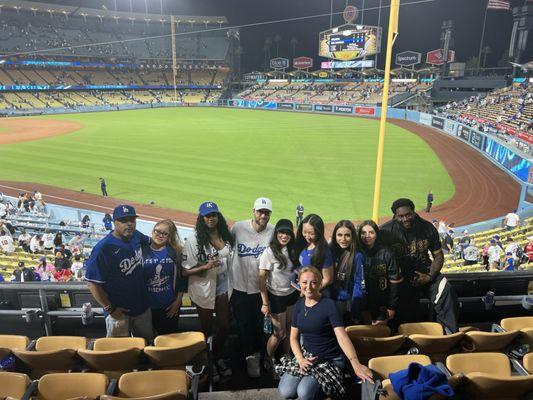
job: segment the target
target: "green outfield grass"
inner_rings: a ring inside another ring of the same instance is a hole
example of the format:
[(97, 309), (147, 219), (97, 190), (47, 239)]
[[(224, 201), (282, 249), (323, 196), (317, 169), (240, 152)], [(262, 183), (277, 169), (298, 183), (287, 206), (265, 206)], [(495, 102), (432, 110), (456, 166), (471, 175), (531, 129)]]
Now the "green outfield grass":
[[(36, 182), (100, 194), (98, 176), (106, 179), (110, 196), (142, 202), (155, 201), (157, 205), (194, 212), (202, 201), (211, 200), (217, 202), (228, 219), (237, 219), (249, 217), (254, 199), (259, 196), (269, 196), (274, 202), (274, 220), (283, 217), (293, 218), (295, 206), (302, 200), (307, 213), (317, 212), (329, 223), (343, 218), (363, 219), (371, 217), (379, 121), (323, 115), (212, 108), (170, 108), (164, 109), (61, 115), (38, 118), (70, 120), (82, 123), (85, 128), (67, 135), (1, 146), (0, 155), (3, 166), (0, 179)], [(389, 124), (386, 138), (380, 213), (388, 216), (390, 203), (397, 197), (411, 197), (419, 207), (424, 207), (427, 190), (433, 189), (437, 205), (451, 198), (455, 189), (450, 177), (437, 157), (427, 144), (417, 136), (403, 129)]]

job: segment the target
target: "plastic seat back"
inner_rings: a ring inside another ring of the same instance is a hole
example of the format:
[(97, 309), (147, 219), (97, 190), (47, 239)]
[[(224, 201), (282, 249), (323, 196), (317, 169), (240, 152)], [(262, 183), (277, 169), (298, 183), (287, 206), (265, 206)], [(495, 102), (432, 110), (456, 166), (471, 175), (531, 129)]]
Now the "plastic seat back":
[(478, 352), (482, 352), (503, 351), (518, 335), (520, 331), (514, 330), (507, 332), (494, 332), (472, 331), (466, 333), (466, 337), (473, 343), (474, 347), (474, 351)]
[(0, 398), (5, 398), (10, 397), (16, 399), (21, 399), (31, 381), (26, 374), (19, 373), (5, 372), (0, 372)]
[(67, 349), (77, 350), (80, 349), (85, 349), (87, 346), (87, 340), (85, 337), (75, 336), (45, 336), (37, 339), (35, 346), (35, 351), (53, 351)]
[(434, 322), (420, 322), (418, 323), (407, 323), (401, 324), (398, 328), (398, 333), (407, 336), (414, 334), (419, 334), (435, 336), (444, 336), (444, 330), (441, 324)]
[(39, 380), (37, 392), (38, 390), (38, 400), (63, 400), (81, 397), (89, 397), (96, 398), (106, 393), (108, 383), (108, 379), (104, 374), (92, 373), (54, 373), (45, 375)]
[(131, 348), (144, 349), (146, 343), (144, 338), (132, 337), (116, 337), (114, 338), (102, 338), (96, 339), (94, 343), (93, 350), (98, 351), (110, 351), (130, 349)]
[(502, 319), (500, 325), (507, 331), (516, 330), (520, 330), (524, 328), (533, 328), (533, 317), (515, 317), (509, 318)]
[(25, 350), (29, 343), (29, 339), (27, 336), (13, 335), (0, 335), (0, 348), (3, 348), (11, 350), (15, 349), (20, 350)]
[(151, 371), (134, 372), (125, 374), (120, 378), (118, 385), (118, 392), (120, 397), (131, 398), (140, 398), (159, 395), (169, 394), (173, 394), (175, 399), (186, 399), (188, 391), (189, 382), (185, 371), (171, 370), (157, 370)]
[(447, 357), (446, 361), (446, 365), (452, 374), (465, 374), (476, 372), (493, 374), (502, 377), (511, 377), (511, 366), (508, 357), (502, 353), (497, 353), (483, 352), (481, 353), (476, 353), (454, 354)]
[(369, 362), (368, 367), (377, 374), (383, 379), (387, 378), (389, 373), (396, 372), (407, 368), (409, 364), (415, 362), (425, 366), (431, 364), (431, 361), (429, 357), (425, 355), (418, 354), (416, 355), (399, 355), (382, 357), (372, 358)]
[(373, 338), (382, 337), (390, 337), (391, 331), (389, 327), (384, 325), (353, 325), (345, 328), (347, 333), (350, 338), (357, 337), (375, 337)]
[(145, 346), (144, 352), (152, 363), (161, 368), (169, 367), (174, 368), (179, 367), (183, 367), (198, 355), (206, 350), (206, 343), (204, 333), (196, 332), (186, 332), (159, 336), (154, 340), (155, 346)]

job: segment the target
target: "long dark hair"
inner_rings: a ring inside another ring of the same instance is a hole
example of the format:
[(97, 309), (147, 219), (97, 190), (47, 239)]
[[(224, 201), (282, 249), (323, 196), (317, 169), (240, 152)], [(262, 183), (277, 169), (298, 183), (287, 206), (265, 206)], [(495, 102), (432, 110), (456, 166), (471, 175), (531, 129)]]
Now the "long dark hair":
[[(282, 253), (283, 246), (279, 242), (277, 236), (277, 232), (283, 232), (286, 230), (277, 231), (275, 230), (272, 236), (269, 246), (276, 260), (280, 263), (279, 270), (284, 270), (287, 266), (289, 261), (286, 256)], [(295, 250), (295, 238), (293, 230), (289, 231), (290, 235), (290, 242), (286, 245), (288, 253), (289, 258), (293, 265), (293, 270), (298, 262), (298, 255)]]
[(324, 223), (321, 217), (315, 214), (308, 214), (302, 221), (298, 228), (296, 238), (296, 250), (299, 255), (308, 245), (308, 244), (302, 233), (304, 223), (307, 223), (313, 227), (316, 236), (315, 249), (311, 261), (312, 266), (322, 268), (325, 261), (326, 252), (328, 248), (328, 244), (324, 236)]
[[(340, 220), (335, 226), (332, 235), (331, 239), (330, 248), (333, 258), (335, 262), (335, 273), (341, 267), (340, 262), (344, 252), (348, 252), (347, 257), (347, 273), (349, 277), (353, 271), (354, 258), (358, 248), (357, 241), (357, 231), (355, 227), (351, 221), (347, 220)], [(352, 242), (348, 248), (349, 249), (345, 249), (341, 248), (336, 239), (336, 234), (338, 230), (343, 227), (349, 229), (352, 235)]]
[[(211, 243), (208, 229), (206, 224), (202, 215), (198, 215), (195, 228), (198, 243), (200, 250)], [(217, 231), (219, 235), (224, 242), (229, 243), (233, 247), (234, 243), (234, 239), (230, 232), (226, 221), (222, 214), (218, 211), (218, 222), (216, 226)]]
[(366, 244), (365, 244), (361, 238), (362, 230), (363, 226), (370, 226), (373, 228), (376, 233), (376, 241), (374, 245), (374, 249), (375, 248), (380, 245), (381, 245), (381, 237), (379, 228), (377, 224), (372, 220), (365, 220), (359, 225), (357, 238), (360, 246), (366, 253), (370, 250)]

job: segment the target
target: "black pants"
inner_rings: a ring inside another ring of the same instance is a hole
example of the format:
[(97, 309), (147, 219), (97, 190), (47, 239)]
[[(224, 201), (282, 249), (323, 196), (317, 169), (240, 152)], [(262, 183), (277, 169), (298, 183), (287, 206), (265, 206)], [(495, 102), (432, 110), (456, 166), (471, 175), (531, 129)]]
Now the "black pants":
[[(430, 284), (419, 288), (411, 286), (410, 282), (405, 281), (400, 290), (400, 297), (396, 320), (399, 324), (409, 322), (434, 321), (441, 323), (449, 332), (453, 333), (458, 331), (458, 324), (459, 304), (457, 296), (451, 285), (446, 279), (443, 275), (439, 274), (435, 280)], [(429, 299), (429, 315), (425, 314), (421, 309), (419, 301), (421, 297), (425, 297)]]
[(245, 357), (261, 351), (263, 340), (263, 316), (261, 312), (262, 299), (260, 294), (248, 294), (242, 291), (234, 290), (231, 297), (230, 303), (233, 315), (236, 322), (240, 343), (242, 355)]
[(102, 195), (105, 197), (109, 196), (108, 195), (107, 190), (105, 186), (101, 186)]
[(158, 335), (161, 335), (173, 333), (178, 333), (178, 324), (179, 320), (177, 316), (169, 319), (166, 315), (167, 311), (164, 309), (152, 309), (152, 322), (154, 330)]
[(432, 207), (432, 202), (427, 202), (426, 208), (426, 212), (429, 213)]

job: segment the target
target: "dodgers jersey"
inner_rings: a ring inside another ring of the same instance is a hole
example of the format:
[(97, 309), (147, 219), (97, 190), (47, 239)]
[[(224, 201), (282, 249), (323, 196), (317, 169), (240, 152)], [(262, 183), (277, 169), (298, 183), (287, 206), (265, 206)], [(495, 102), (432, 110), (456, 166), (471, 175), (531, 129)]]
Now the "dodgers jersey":
[(235, 223), (231, 228), (231, 232), (235, 239), (235, 248), (232, 266), (230, 269), (230, 281), (234, 289), (250, 294), (259, 293), (259, 259), (264, 250), (269, 246), (275, 228), (270, 223), (262, 232), (256, 232), (252, 225), (252, 220), (243, 220)]
[(159, 250), (154, 250), (147, 246), (143, 246), (143, 268), (145, 281), (149, 296), (149, 304), (152, 309), (166, 309), (175, 300), (176, 296), (174, 288), (174, 284), (176, 279), (176, 265), (169, 252), (169, 246)]
[(149, 243), (149, 238), (138, 231), (134, 231), (131, 241), (127, 242), (117, 238), (110, 233), (96, 244), (87, 263), (87, 267), (84, 279), (101, 285), (108, 296), (113, 307), (121, 307), (129, 310), (126, 314), (130, 316), (138, 316), (147, 310), (149, 306), (148, 293), (145, 283), (143, 271), (143, 261), (141, 243)]

